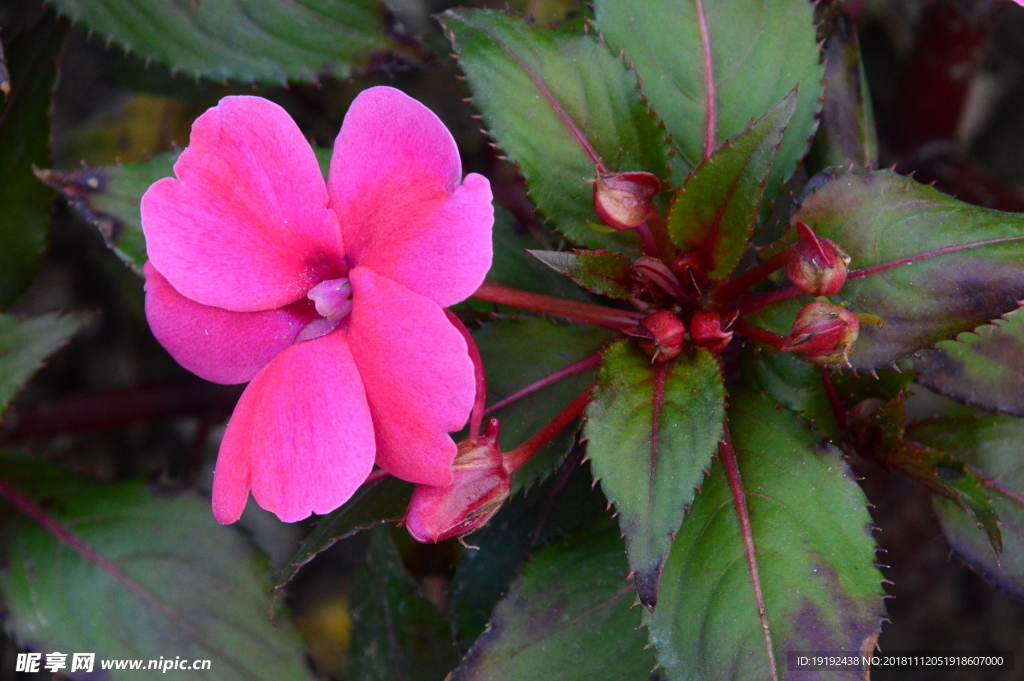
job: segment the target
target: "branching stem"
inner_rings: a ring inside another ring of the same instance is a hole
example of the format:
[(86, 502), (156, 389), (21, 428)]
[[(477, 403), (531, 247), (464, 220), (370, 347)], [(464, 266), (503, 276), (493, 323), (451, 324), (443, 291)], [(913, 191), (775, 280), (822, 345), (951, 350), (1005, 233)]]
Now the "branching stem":
[(580, 417), (591, 400), (590, 392), (596, 384), (596, 381), (579, 394), (575, 399), (553, 418), (544, 427), (528, 440), (514, 449), (504, 453), (505, 469), (510, 475), (520, 467), (564, 429), (576, 419)]

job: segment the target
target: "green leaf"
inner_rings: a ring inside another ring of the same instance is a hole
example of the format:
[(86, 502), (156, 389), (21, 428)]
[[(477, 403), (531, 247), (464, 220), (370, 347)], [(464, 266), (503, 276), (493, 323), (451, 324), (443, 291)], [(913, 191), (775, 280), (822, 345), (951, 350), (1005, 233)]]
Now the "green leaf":
[(820, 236), (834, 240), (852, 258), (850, 278), (832, 302), (847, 302), (853, 311), (877, 315), (885, 322), (883, 327), (863, 323), (850, 362), (856, 370), (886, 366), (921, 349), (973, 329), (1017, 308), (1017, 301), (1024, 298), (1024, 215), (1000, 212), (966, 204), (891, 171), (849, 171), (831, 178), (820, 174), (812, 183), (817, 188), (805, 198), (790, 222), (805, 221)]
[(675, 198), (668, 219), (668, 230), (673, 243), (684, 251), (698, 251), (707, 257), (709, 277), (720, 280), (731, 273), (747, 250), (765, 187), (765, 182), (786, 128), (797, 108), (797, 94), (794, 90), (759, 120), (728, 141), (694, 169)]
[(678, 528), (721, 438), (725, 394), (717, 360), (704, 349), (689, 348), (670, 362), (655, 364), (628, 339), (612, 345), (604, 354), (598, 385), (586, 413), (585, 435), (593, 470), (606, 496), (615, 504), (640, 598), (650, 608), (657, 602), (659, 576)]
[(387, 527), (381, 526), (369, 532), (370, 544), (365, 565), (354, 581), (352, 588), (352, 640), (343, 678), (364, 681), (404, 679), (408, 681), (439, 681), (458, 664), (458, 655), (450, 634), (450, 627), (433, 605), (416, 592), (415, 585), (404, 569)]
[[(760, 583), (776, 667), (783, 677), (787, 651), (861, 651), (874, 641), (884, 615), (880, 574), (874, 569), (875, 551), (865, 497), (836, 449), (823, 444), (794, 413), (776, 407), (770, 399), (741, 389), (730, 392), (729, 424), (745, 496)], [(733, 681), (769, 679), (769, 661), (741, 527), (729, 480), (718, 458), (680, 529), (662, 577), (661, 600), (648, 625), (659, 661), (669, 680)]]
[(1024, 309), (1007, 314), (1004, 321), (978, 328), (975, 333), (963, 333), (954, 341), (943, 341), (937, 344), (935, 349), (925, 351), (915, 363), (915, 371), (919, 372), (918, 381), (932, 390), (962, 402), (993, 411), (1024, 417), (1024, 372), (1020, 371), (1024, 363)]
[[(785, 136), (768, 179), (764, 197), (770, 202), (780, 195), (782, 183), (793, 174), (815, 130), (822, 91), (822, 73), (811, 5), (803, 0), (757, 0), (741, 3), (723, 0), (598, 0), (595, 5), (597, 25), (615, 53), (624, 48), (627, 59), (634, 63), (648, 101), (668, 127), (681, 165), (690, 171), (724, 141), (738, 134), (798, 86), (800, 103)], [(706, 26), (707, 42), (702, 41), (702, 23)], [(711, 79), (707, 78), (706, 64), (710, 64)]]
[(533, 551), (565, 533), (581, 527), (606, 512), (607, 500), (593, 484), (589, 466), (579, 464), (579, 458), (570, 457), (559, 471), (537, 486), (512, 497), (500, 511), (482, 528), (467, 539), (474, 547), (464, 549), (460, 555), (452, 585), (452, 612), (460, 635), (465, 642), (472, 643), (484, 629), (495, 606), (507, 589), (510, 582)]
[(838, 27), (824, 44), (825, 90), (820, 124), (810, 156), (818, 168), (833, 166), (844, 167), (853, 164), (864, 167), (878, 164), (878, 141), (870, 95), (856, 29), (850, 27), (844, 16), (840, 17)]
[(324, 77), (347, 78), (366, 69), (388, 52), (397, 52), (407, 59), (417, 52), (388, 34), (386, 23), (387, 10), (379, 0), (354, 0), (283, 3), (272, 0), (166, 0), (155, 4), (146, 0), (49, 0), (56, 9), (105, 39), (145, 59), (164, 63), (172, 70), (219, 81), (226, 79), (277, 84), (288, 81), (315, 82)]
[(765, 393), (789, 409), (803, 416), (816, 428), (826, 433), (834, 439), (839, 437), (839, 429), (819, 367), (808, 363), (789, 353), (781, 353), (749, 342), (744, 348), (741, 359), (744, 382), (746, 386)]
[[(142, 277), (142, 268), (147, 259), (145, 239), (142, 229), (140, 207), (142, 197), (152, 184), (163, 178), (175, 176), (173, 168), (181, 150), (154, 155), (144, 162), (112, 166), (83, 168), (75, 170), (36, 170), (36, 176), (40, 181), (58, 191), (85, 219), (98, 228), (107, 246), (138, 275)], [(325, 179), (328, 171), (331, 149), (314, 148), (315, 152)]]
[(628, 567), (622, 552), (622, 544), (612, 520), (607, 519), (566, 537), (537, 552), (497, 606), (488, 629), (477, 641), (460, 666), (450, 677), (451, 681), (527, 681), (556, 678), (566, 681), (607, 681), (648, 680), (654, 661), (651, 651), (644, 651), (644, 634), (636, 629), (637, 615), (630, 610), (634, 600), (634, 588), (627, 580)]
[(902, 392), (858, 425), (860, 431), (855, 433), (861, 441), (863, 449), (871, 451), (874, 456), (919, 482), (932, 493), (950, 500), (970, 515), (985, 533), (995, 554), (1002, 553), (1003, 547), (999, 517), (992, 504), (989, 492), (984, 489), (982, 482), (965, 464), (946, 452), (916, 442), (905, 434), (906, 412), (904, 398)]
[(531, 254), (552, 269), (567, 276), (575, 282), (594, 293), (618, 299), (628, 299), (633, 295), (632, 268), (632, 261), (625, 255), (608, 251), (585, 251), (563, 252), (532, 250)]
[[(522, 317), (483, 324), (474, 334), (487, 371), (489, 406), (596, 353), (614, 337), (614, 333), (601, 327), (582, 325), (566, 326), (535, 317)], [(489, 415), (499, 418), (501, 425), (499, 444), (502, 451), (508, 451), (523, 443), (537, 432), (593, 382), (596, 372), (596, 362), (593, 367), (563, 378), (501, 408)], [(512, 491), (516, 492), (545, 477), (559, 465), (572, 444), (579, 425), (572, 425), (554, 438), (512, 476)]]
[(964, 463), (983, 483), (988, 496), (994, 499), (993, 508), (1000, 516), (1004, 550), (1001, 556), (997, 555), (974, 519), (953, 502), (940, 497), (933, 497), (933, 505), (950, 545), (976, 571), (992, 583), (1020, 597), (1024, 596), (1024, 469), (1021, 465), (1021, 451), (1024, 440), (1024, 419), (997, 415), (979, 418), (961, 417), (937, 419), (918, 423), (908, 429), (907, 437), (926, 446), (950, 453)]
[(56, 57), (63, 43), (65, 26), (46, 15), (32, 27), (24, 31), (6, 46), (12, 90), (4, 99), (0, 111), (0, 245), (0, 309), (9, 307), (25, 290), (37, 272), (50, 228), (53, 192), (39, 184), (33, 176), (32, 165), (44, 166), (49, 164), (49, 147), (51, 94), (56, 81)]
[(609, 171), (647, 171), (661, 178), (667, 175), (668, 147), (665, 135), (641, 97), (634, 75), (595, 38), (538, 28), (502, 11), (450, 10), (440, 17), (451, 36), (474, 98), (493, 137), (526, 178), (530, 196), (550, 223), (574, 243), (590, 248), (639, 253), (639, 240), (630, 232), (600, 233), (587, 225), (595, 219), (592, 183), (599, 163)]
[(93, 317), (89, 313), (73, 313), (68, 315), (50, 314), (24, 320), (14, 316), (0, 314), (0, 417), (4, 412), (7, 405), (17, 394), (22, 387), (41, 366), (45, 358), (60, 348)]
[[(210, 512), (209, 501), (184, 491), (171, 498), (153, 496), (141, 482), (107, 485), (82, 483), (77, 489), (66, 485), (57, 496), (47, 495), (47, 513), (109, 564), (109, 569), (81, 554), (26, 517), (17, 516), (0, 581), (7, 613), (5, 624), (21, 643), (43, 650), (96, 652), (98, 659), (211, 659), (211, 670), (192, 672), (196, 679), (307, 679), (303, 647), (295, 630), (286, 621), (269, 622), (269, 585), (263, 560), (256, 557), (248, 541), (233, 528), (217, 525)], [(113, 679), (163, 678), (159, 672), (110, 672)], [(34, 460), (35, 476), (50, 476), (52, 467)], [(11, 455), (2, 455), (5, 472)]]
[(385, 522), (398, 520), (404, 517), (414, 486), (392, 476), (360, 487), (346, 503), (334, 511), (319, 518), (315, 527), (305, 540), (279, 576), (277, 589), (283, 589), (299, 571), (317, 555), (331, 547), (338, 541), (361, 531)]
[[(569, 280), (545, 266), (530, 254), (531, 250), (541, 248), (548, 249), (552, 246), (546, 234), (539, 234), (518, 224), (514, 216), (500, 206), (496, 206), (493, 233), (493, 243), (494, 253), (492, 266), (487, 275), (488, 282), (525, 291), (544, 294), (584, 302), (592, 302), (592, 298)], [(493, 305), (487, 302), (486, 309), (492, 309)], [(520, 312), (519, 308), (508, 308)]]

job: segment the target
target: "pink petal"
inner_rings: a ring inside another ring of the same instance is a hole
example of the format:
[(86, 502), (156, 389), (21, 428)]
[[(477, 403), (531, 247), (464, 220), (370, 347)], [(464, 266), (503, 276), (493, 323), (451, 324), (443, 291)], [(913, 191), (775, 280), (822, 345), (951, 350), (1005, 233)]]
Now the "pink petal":
[(244, 392), (228, 424), (219, 453), (213, 487), (213, 511), (219, 523), (233, 523), (243, 512), (250, 487), (260, 506), (275, 513), (283, 522), (294, 522), (315, 513), (324, 515), (346, 502), (368, 476), (374, 461), (374, 432), (364, 390), (343, 328), (315, 340), (294, 344), (259, 372)]
[(236, 311), (270, 310), (302, 298), (318, 281), (343, 275), (341, 234), (334, 213), (329, 209), (326, 188), (313, 151), (292, 119), (281, 107), (257, 96), (229, 96), (194, 121), (189, 147), (182, 153), (174, 167), (178, 179), (164, 178), (150, 187), (140, 203), (149, 259), (179, 293), (199, 303)]
[(377, 464), (399, 478), (420, 484), (445, 485), (452, 483), (451, 465), (456, 453), (456, 445), (446, 433), (461, 429), (469, 416), (475, 393), (474, 372), (465, 341), (435, 303), (364, 267), (357, 267), (350, 272), (354, 303), (349, 329), (352, 352), (364, 382), (377, 436)]
[(461, 164), (455, 142), (443, 123), (426, 107), (393, 88), (377, 87), (362, 91), (349, 110), (335, 144), (328, 182), (332, 206), (338, 215), (351, 265), (364, 265), (445, 307), (466, 299), (482, 283), (491, 263), (491, 230), (494, 218), (490, 185), (484, 177), (471, 173), (460, 186)]
[(148, 261), (144, 268), (146, 276), (146, 314), (153, 334), (176, 361), (188, 370), (209, 381), (225, 384), (245, 383), (292, 343), (299, 331), (318, 316), (310, 305), (295, 304), (282, 309), (257, 312), (235, 312), (202, 305), (180, 295)]

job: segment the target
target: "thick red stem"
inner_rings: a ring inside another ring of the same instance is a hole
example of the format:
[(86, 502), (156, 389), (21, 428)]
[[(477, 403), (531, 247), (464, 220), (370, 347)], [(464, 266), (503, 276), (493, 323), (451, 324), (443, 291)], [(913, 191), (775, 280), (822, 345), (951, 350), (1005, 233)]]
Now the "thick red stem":
[(578, 322), (599, 324), (623, 331), (635, 331), (640, 321), (647, 316), (642, 313), (573, 301), (546, 295), (531, 293), (496, 285), (484, 283), (473, 295), (475, 298), (501, 304), (511, 305), (544, 313), (554, 314)]
[(736, 320), (733, 325), (733, 329), (743, 335), (755, 341), (769, 346), (778, 350), (782, 350), (786, 343), (787, 337), (779, 335), (762, 328), (749, 323), (743, 320)]
[(601, 360), (601, 353), (596, 353), (551, 374), (531, 384), (488, 407), (484, 413), (485, 416), (526, 396), (571, 375), (577, 374), (599, 365)]
[(719, 444), (719, 454), (728, 478), (742, 534), (757, 609), (762, 628), (772, 681), (778, 681), (778, 673), (771, 636), (770, 627), (761, 584), (747, 502), (738, 464), (732, 444), (728, 424), (726, 424), (723, 439)]
[(476, 388), (475, 399), (470, 418), (470, 438), (475, 439), (480, 435), (481, 427), (485, 413), (485, 408), (487, 388), (485, 371), (481, 355), (473, 337), (469, 330), (455, 314), (449, 310), (445, 309), (446, 315), (451, 323), (462, 335), (466, 342), (469, 355), (474, 367), (474, 371)]
[(712, 293), (712, 299), (719, 304), (727, 303), (767, 277), (788, 264), (792, 247), (791, 245), (763, 263), (751, 269), (739, 277), (723, 284)]
[(589, 386), (537, 433), (524, 443), (504, 454), (504, 465), (506, 472), (510, 475), (522, 465), (570, 424), (582, 415), (585, 408), (591, 400), (590, 393), (596, 383)]
[(643, 250), (645, 254), (654, 257), (660, 257), (660, 250), (650, 227), (646, 221), (637, 227), (636, 230), (641, 239)]

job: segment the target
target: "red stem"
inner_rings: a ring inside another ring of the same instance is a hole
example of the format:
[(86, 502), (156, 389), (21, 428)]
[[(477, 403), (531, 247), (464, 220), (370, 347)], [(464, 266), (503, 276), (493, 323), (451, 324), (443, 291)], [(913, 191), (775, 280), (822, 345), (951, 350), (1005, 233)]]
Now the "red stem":
[(704, 72), (706, 88), (706, 100), (705, 107), (706, 111), (705, 132), (704, 159), (710, 158), (716, 147), (716, 128), (717, 122), (716, 95), (713, 66), (713, 58), (706, 16), (702, 0), (696, 0), (696, 8), (702, 43)]
[(735, 300), (730, 307), (736, 311), (741, 315), (745, 315), (756, 310), (771, 304), (782, 301), (802, 295), (802, 291), (794, 286), (791, 286), (787, 288), (765, 293), (755, 293), (742, 296)]
[(577, 322), (600, 324), (622, 331), (632, 331), (636, 329), (640, 321), (648, 315), (642, 313), (573, 301), (546, 295), (531, 293), (496, 285), (484, 283), (473, 295), (475, 298), (501, 304), (511, 305), (540, 312), (558, 315)]
[(786, 343), (787, 337), (779, 335), (739, 319), (733, 323), (733, 329), (745, 336), (755, 341), (771, 347), (777, 350), (782, 350)]
[(476, 388), (475, 399), (470, 418), (470, 438), (475, 439), (480, 435), (482, 422), (485, 414), (485, 407), (487, 388), (485, 371), (481, 355), (473, 337), (469, 330), (455, 314), (446, 308), (445, 313), (451, 323), (462, 335), (466, 342), (469, 355), (474, 367), (475, 383)]
[(590, 392), (596, 384), (596, 382), (589, 386), (538, 432), (528, 440), (514, 449), (504, 453), (504, 465), (506, 472), (510, 475), (522, 465), (570, 424), (582, 415), (585, 408), (591, 400)]
[(842, 431), (846, 429), (847, 425), (847, 413), (829, 371), (826, 367), (820, 367), (822, 377), (833, 413), (836, 419), (838, 428)]
[(719, 304), (727, 303), (754, 285), (788, 264), (792, 247), (789, 246), (765, 262), (749, 270), (739, 277), (723, 284), (712, 293), (712, 299)]
[(178, 614), (144, 587), (123, 573), (113, 564), (92, 550), (5, 479), (0, 478), (0, 494), (19, 511), (34, 521), (57, 539), (100, 567), (118, 582), (122, 584), (147, 603), (158, 610), (183, 630), (195, 636), (197, 640), (202, 640), (197, 632), (179, 618)]
[(635, 229), (642, 240), (644, 254), (657, 258), (661, 257), (659, 247), (648, 223), (644, 222)]
[(729, 430), (726, 423), (723, 439), (719, 444), (719, 455), (726, 472), (738, 517), (746, 553), (757, 608), (767, 652), (772, 680), (778, 681), (778, 673), (771, 636), (768, 617), (758, 570), (755, 547), (745, 493)]
[(547, 376), (540, 380), (533, 383), (488, 407), (484, 413), (485, 416), (526, 396), (571, 375), (577, 374), (599, 365), (601, 360), (601, 353), (598, 352)]

